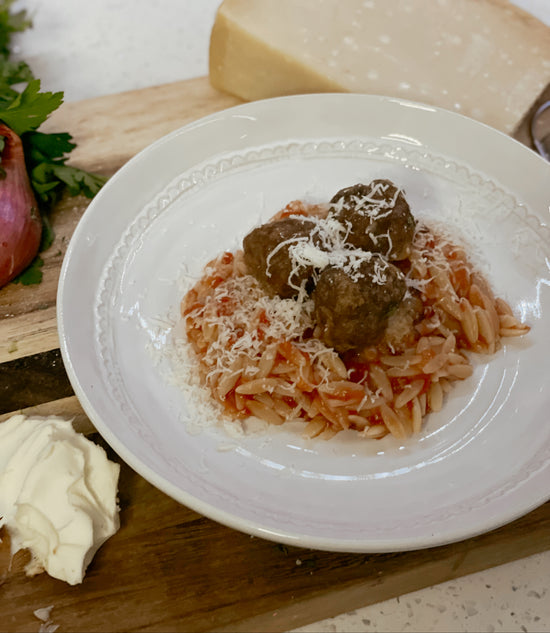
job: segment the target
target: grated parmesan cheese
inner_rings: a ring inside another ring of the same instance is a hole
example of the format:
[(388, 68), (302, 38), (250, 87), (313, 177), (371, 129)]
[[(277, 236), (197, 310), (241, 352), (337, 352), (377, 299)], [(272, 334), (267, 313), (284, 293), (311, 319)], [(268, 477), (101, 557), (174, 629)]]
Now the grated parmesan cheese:
[[(210, 344), (203, 359), (210, 370), (206, 377), (208, 382), (220, 375), (237, 371), (239, 357), (260, 356), (270, 343), (284, 339), (291, 339), (301, 341), (301, 347), (305, 348), (317, 347), (317, 344), (304, 340), (305, 331), (314, 327), (312, 318), (313, 302), (309, 299), (298, 300), (267, 296), (253, 277), (248, 274), (226, 280), (216, 288), (204, 309), (202, 318), (205, 327), (216, 328), (217, 335), (215, 340)], [(229, 306), (225, 314), (219, 314), (217, 308), (221, 305)]]
[(55, 633), (59, 627), (59, 624), (54, 624), (50, 617), (53, 609), (55, 605), (50, 605), (50, 606), (37, 609), (32, 613), (37, 619), (41, 620), (40, 628), (39, 629), (39, 633)]
[[(276, 253), (287, 246), (292, 266), (288, 279), (288, 285), (298, 291), (303, 288), (295, 285), (291, 280), (304, 269), (312, 268), (314, 281), (318, 280), (320, 273), (329, 266), (340, 268), (354, 281), (358, 280), (362, 275), (359, 269), (364, 262), (370, 262), (374, 256), (379, 260), (375, 265), (380, 272), (387, 267), (388, 263), (381, 259), (383, 256), (354, 246), (347, 242), (350, 229), (349, 224), (341, 222), (332, 216), (325, 218), (311, 218), (315, 225), (309, 236), (302, 236), (295, 238), (290, 238), (279, 243), (269, 254), (267, 260), (268, 271), (271, 260)], [(373, 283), (381, 285), (386, 282), (378, 273), (370, 277)], [(389, 233), (378, 236), (386, 238), (389, 244), (388, 254), (393, 247)], [(302, 216), (288, 216), (297, 218)]]

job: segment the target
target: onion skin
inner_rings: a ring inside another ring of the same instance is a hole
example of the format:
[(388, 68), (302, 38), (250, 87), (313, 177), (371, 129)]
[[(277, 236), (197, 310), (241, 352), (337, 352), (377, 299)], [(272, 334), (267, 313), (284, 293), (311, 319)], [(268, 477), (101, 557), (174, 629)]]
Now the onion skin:
[(37, 203), (31, 187), (26, 168), (22, 142), (18, 135), (5, 125), (0, 122), (0, 137), (4, 137), (4, 148), (2, 152), (0, 166), (0, 204), (0, 288), (8, 283), (26, 268), (37, 255), (41, 241), (42, 225)]

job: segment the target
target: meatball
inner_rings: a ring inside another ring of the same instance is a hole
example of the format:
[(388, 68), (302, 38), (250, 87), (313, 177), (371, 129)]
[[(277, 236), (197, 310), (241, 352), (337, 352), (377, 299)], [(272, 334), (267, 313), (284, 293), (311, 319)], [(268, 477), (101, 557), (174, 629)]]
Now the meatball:
[(415, 339), (415, 331), (414, 326), (422, 317), (424, 307), (419, 292), (413, 289), (409, 289), (409, 291), (403, 299), (398, 307), (390, 316), (386, 330), (385, 330), (383, 342), (391, 349), (398, 352), (405, 351), (406, 348), (414, 345)]
[(354, 270), (349, 271), (346, 267), (329, 266), (322, 271), (312, 294), (314, 302), (314, 315), (317, 325), (316, 334), (329, 346), (340, 352), (358, 349), (378, 343), (384, 333), (390, 314), (397, 308), (406, 291), (406, 285), (403, 275), (396, 267), (382, 259), (379, 255), (373, 254), (370, 259), (366, 259)]
[(390, 180), (373, 180), (369, 185), (359, 184), (341, 190), (335, 194), (331, 201), (333, 216), (350, 229), (347, 241), (353, 246), (369, 251), (383, 254), (390, 260), (401, 260), (408, 256), (415, 229), (415, 222), (403, 193)]
[[(312, 276), (314, 271), (312, 266), (305, 266), (295, 267), (289, 250), (292, 245), (302, 240), (310, 240), (315, 222), (302, 218), (290, 217), (264, 224), (252, 230), (243, 240), (244, 260), (248, 271), (271, 297), (278, 295), (283, 298), (290, 298), (297, 295), (297, 290), (304, 281), (308, 283)], [(281, 246), (282, 242), (288, 242)]]

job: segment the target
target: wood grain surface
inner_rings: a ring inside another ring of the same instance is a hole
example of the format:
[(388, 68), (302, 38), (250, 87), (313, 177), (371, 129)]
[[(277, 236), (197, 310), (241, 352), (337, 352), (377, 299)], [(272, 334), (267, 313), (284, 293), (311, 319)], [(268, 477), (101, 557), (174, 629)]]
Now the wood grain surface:
[[(40, 622), (33, 614), (34, 610), (52, 605), (51, 620), (62, 631), (281, 631), (509, 561), (550, 548), (550, 502), (496, 531), (448, 546), (403, 553), (367, 555), (330, 553), (282, 546), (226, 528), (176, 503), (123, 464), (120, 483), (121, 529), (97, 553), (81, 586), (71, 587), (44, 574), (29, 579), (25, 574), (25, 552), (10, 560), (7, 534), (0, 547), (0, 631), (39, 631)], [(56, 234), (54, 245), (44, 254), (44, 280), (40, 286), (10, 285), (0, 291), (0, 421), (19, 410), (29, 414), (70, 416), (79, 432), (94, 433), (67, 380), (59, 354), (55, 310), (57, 284), (63, 256), (72, 232), (90, 201), (83, 198), (65, 198), (51, 215)], [(203, 78), (61, 106), (45, 126), (46, 131), (70, 131), (78, 145), (70, 163), (109, 176), (135, 154), (155, 140), (190, 121), (239, 103), (237, 99), (217, 92)], [(520, 124), (515, 137), (529, 145), (527, 126)], [(115, 462), (121, 460), (108, 449)]]

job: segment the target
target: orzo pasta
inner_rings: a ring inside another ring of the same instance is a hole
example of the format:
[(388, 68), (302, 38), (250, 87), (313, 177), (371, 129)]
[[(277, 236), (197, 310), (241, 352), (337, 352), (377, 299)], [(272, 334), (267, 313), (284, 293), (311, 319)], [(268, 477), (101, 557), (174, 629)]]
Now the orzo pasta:
[[(474, 269), (463, 249), (425, 226), (400, 215), (410, 235), (404, 237), (384, 222), (400, 203), (403, 193), (391, 184), (346, 189), (344, 205), (336, 195), (329, 205), (310, 205), (294, 201), (275, 216), (264, 231), (264, 270), (255, 275), (257, 244), (234, 253), (226, 252), (207, 264), (201, 278), (185, 296), (181, 306), (188, 341), (197, 357), (201, 380), (232, 420), (254, 416), (277, 426), (289, 421), (303, 420), (305, 436), (329, 438), (346, 429), (356, 430), (361, 437), (377, 439), (390, 433), (401, 440), (420, 432), (426, 414), (441, 410), (446, 395), (455, 381), (467, 379), (473, 372), (468, 353), (494, 354), (505, 337), (524, 335), (530, 328), (519, 321), (505, 301), (495, 297), (482, 275)], [(365, 308), (342, 334), (337, 328), (365, 297)], [(367, 226), (357, 229), (349, 219), (349, 205), (367, 217)], [(363, 328), (363, 319), (370, 319), (369, 309), (379, 312), (371, 318), (379, 324)], [(371, 245), (357, 244), (360, 231), (366, 231)], [(325, 272), (333, 272), (326, 282), (327, 295), (319, 296)], [(343, 294), (335, 305), (332, 296), (335, 284)], [(347, 217), (337, 215), (348, 203)], [(281, 262), (280, 253), (287, 248), (286, 260)], [(280, 225), (278, 242), (272, 235)], [(383, 244), (377, 251), (371, 246)]]

